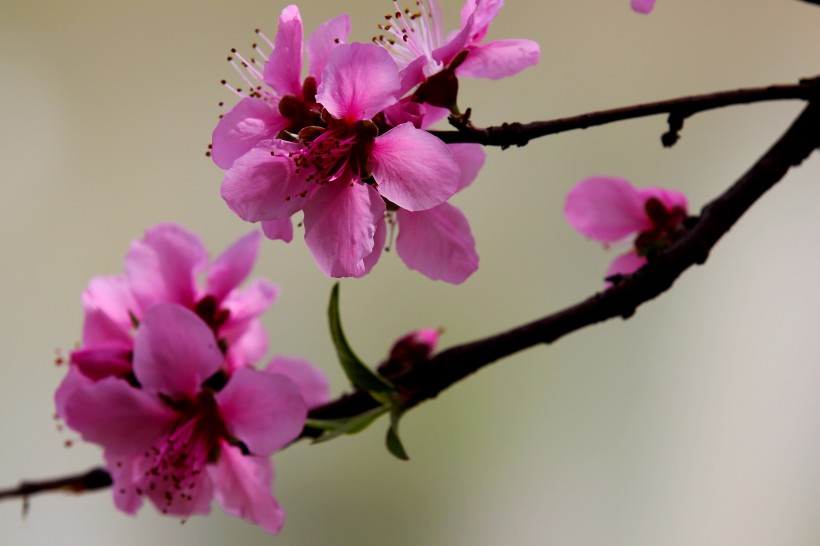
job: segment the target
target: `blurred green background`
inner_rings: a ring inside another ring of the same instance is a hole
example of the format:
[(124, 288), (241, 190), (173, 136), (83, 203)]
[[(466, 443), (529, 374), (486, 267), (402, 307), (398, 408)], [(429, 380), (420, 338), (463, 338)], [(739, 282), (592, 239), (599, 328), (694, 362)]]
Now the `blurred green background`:
[[(401, 426), (411, 462), (396, 461), (383, 450), (384, 422), (362, 434), (318, 446), (299, 444), (276, 456), (275, 493), (289, 515), (284, 531), (277, 538), (220, 512), (182, 524), (145, 507), (136, 519), (116, 512), (108, 491), (76, 497), (53, 495), (35, 498), (25, 519), (19, 502), (0, 503), (0, 545), (276, 544), (281, 545), (755, 545), (820, 543), (820, 286), (820, 159), (815, 155), (754, 207), (717, 247), (706, 265), (687, 272), (669, 292), (626, 321), (617, 320), (575, 333), (553, 346), (534, 348), (490, 367), (409, 414)], [(214, 255), (251, 228), (232, 215), (218, 195), (221, 172), (204, 155), (222, 101), (234, 100), (218, 81), (234, 76), (225, 59), (231, 46), (248, 52), (257, 26), (273, 37), (282, 3), (258, 0), (204, 1), (0, 0), (0, 237), (3, 255), (0, 288), (0, 485), (76, 472), (101, 463), (98, 448), (77, 443), (66, 449), (53, 417), (52, 393), (65, 371), (53, 365), (56, 348), (66, 352), (79, 340), (82, 317), (78, 294), (93, 275), (119, 273), (128, 243), (157, 221), (174, 220), (199, 233)], [(801, 110), (799, 102), (735, 107), (689, 118), (680, 143), (669, 151), (659, 145), (665, 119), (657, 117), (555, 136), (505, 151), (492, 148), (478, 181), (454, 201), (469, 217), (481, 257), (480, 271), (461, 287), (444, 285), (407, 270), (395, 255), (384, 255), (370, 277), (342, 282), (342, 312), (350, 340), (362, 357), (375, 365), (396, 338), (417, 327), (446, 327), (442, 347), (487, 335), (556, 310), (600, 290), (602, 275), (613, 256), (569, 229), (561, 214), (565, 194), (575, 182), (594, 173), (624, 176), (638, 185), (664, 185), (687, 192), (694, 212), (744, 172)], [(542, 63), (512, 79), (462, 82), (461, 101), (478, 125), (552, 118), (696, 93), (793, 81), (820, 73), (820, 8), (794, 0), (661, 0), (651, 17), (632, 13), (626, 0), (509, 1), (490, 31), (490, 38), (526, 37), (541, 42)], [(347, 387), (334, 358), (323, 315), (332, 282), (315, 267), (299, 230), (293, 244), (266, 243), (255, 272), (281, 284), (283, 295), (266, 319), (275, 352), (309, 357), (330, 375), (336, 395)], [(343, 4), (353, 19), (353, 39), (368, 41), (392, 4), (383, 0), (353, 0)], [(300, 5), (308, 32), (343, 9), (328, 2), (307, 0)], [(448, 27), (456, 26), (460, 1), (445, 2)]]

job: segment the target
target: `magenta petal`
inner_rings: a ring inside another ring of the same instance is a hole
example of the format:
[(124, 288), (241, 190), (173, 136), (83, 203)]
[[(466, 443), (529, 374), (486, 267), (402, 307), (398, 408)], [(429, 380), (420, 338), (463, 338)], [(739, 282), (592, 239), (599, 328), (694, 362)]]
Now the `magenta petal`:
[(75, 366), (88, 378), (96, 380), (111, 376), (126, 377), (132, 370), (131, 360), (132, 344), (129, 339), (129, 343), (103, 343), (71, 352), (71, 363)]
[(110, 453), (105, 453), (106, 467), (113, 479), (112, 494), (115, 505), (119, 510), (131, 515), (136, 514), (143, 504), (143, 497), (137, 493), (137, 488), (132, 485), (139, 476), (139, 463), (143, 457), (142, 453), (136, 456), (125, 457), (114, 455)]
[(385, 208), (384, 201), (376, 190), (370, 186), (358, 183), (346, 183), (340, 180), (322, 187), (309, 201), (305, 208), (304, 222), (305, 228), (305, 240), (320, 269), (327, 275), (334, 277), (360, 277), (366, 274), (369, 269), (365, 259), (374, 252), (376, 229), (378, 222), (382, 221)]
[(133, 326), (129, 312), (137, 312), (137, 306), (132, 296), (124, 276), (101, 276), (92, 278), (82, 294), (82, 301), (85, 314), (83, 326), (83, 342), (85, 346), (101, 343), (117, 342), (127, 344), (131, 344), (131, 330)]
[(220, 456), (216, 463), (208, 467), (208, 473), (215, 486), (214, 493), (217, 501), (225, 512), (261, 527), (274, 535), (279, 532), (284, 522), (284, 513), (272, 493), (273, 473), (272, 464), (267, 458), (243, 455), (240, 449), (222, 441)]
[(471, 46), (467, 58), (456, 70), (457, 76), (477, 78), (498, 79), (514, 75), (526, 68), (535, 65), (540, 58), (540, 47), (535, 41), (521, 39), (512, 39), (494, 41)]
[(241, 333), (236, 337), (232, 337), (228, 343), (228, 349), (224, 366), (226, 372), (231, 373), (238, 368), (252, 365), (262, 359), (268, 351), (269, 343), (267, 331), (258, 319), (249, 323)]
[(580, 182), (569, 192), (564, 211), (568, 223), (575, 229), (587, 237), (604, 242), (614, 242), (634, 233), (646, 230), (651, 227), (643, 208), (644, 202), (639, 193), (627, 180), (611, 177), (591, 177)]
[(185, 308), (174, 304), (158, 304), (147, 312), (136, 334), (134, 350), (134, 372), (142, 387), (150, 392), (160, 393), (170, 396), (192, 396), (197, 393), (201, 384), (218, 370), (222, 361), (222, 356), (212, 330), (197, 315)]
[(100, 445), (111, 454), (130, 455), (141, 453), (158, 439), (170, 428), (176, 416), (172, 410), (163, 405), (159, 398), (143, 390), (135, 389), (123, 380), (116, 378), (107, 378), (93, 384), (77, 389), (65, 400), (64, 409), (66, 423), (86, 440)]
[(430, 210), (418, 212), (398, 211), (399, 233), (396, 242), (396, 251), (404, 263), (411, 269), (416, 270), (433, 280), (441, 280), (454, 284), (460, 284), (477, 270), (479, 259), (475, 249), (475, 242), (470, 230), (469, 223), (461, 211), (447, 202)]
[(55, 397), (56, 415), (61, 419), (65, 419), (65, 405), (67, 400), (72, 396), (74, 392), (83, 387), (93, 384), (94, 382), (82, 373), (74, 366), (69, 366), (66, 374), (55, 392)]
[(253, 231), (235, 242), (218, 257), (210, 266), (208, 270), (206, 286), (206, 294), (212, 296), (219, 302), (232, 290), (238, 286), (249, 274), (255, 262), (258, 253), (261, 234), (257, 231)]
[(633, 250), (632, 250), (617, 257), (610, 265), (606, 273), (605, 278), (607, 278), (617, 274), (624, 275), (630, 275), (642, 267), (646, 262), (646, 258), (640, 256)]
[(264, 82), (281, 95), (289, 94), (301, 96), (301, 82), (303, 29), (298, 6), (290, 5), (283, 9), (279, 17), (278, 30), (275, 40), (274, 49), (264, 67), (263, 76)]
[(305, 202), (305, 193), (310, 187), (302, 176), (296, 174), (294, 165), (291, 159), (283, 155), (272, 156), (269, 147), (263, 143), (239, 158), (227, 172), (221, 186), (221, 195), (231, 209), (243, 220), (253, 222), (264, 220), (285, 219), (302, 208)]
[(264, 235), (271, 240), (281, 240), (287, 243), (291, 242), (293, 238), (293, 226), (290, 217), (277, 220), (266, 220), (260, 222)]
[(324, 106), (333, 117), (350, 121), (369, 119), (385, 108), (396, 102), (401, 83), (396, 64), (385, 49), (371, 44), (352, 43), (339, 46), (333, 50), (321, 78), (317, 93), (317, 102)]
[(486, 155), (480, 144), (447, 144), (461, 172), (461, 175), (458, 182), (458, 192), (470, 185), (477, 176), (485, 161)]
[(387, 226), (384, 216), (383, 214), (381, 220), (377, 222), (374, 238), (373, 249), (371, 253), (363, 259), (364, 267), (364, 274), (368, 274), (377, 263), (385, 246), (387, 235)]
[(296, 385), (284, 376), (265, 373), (248, 368), (239, 368), (231, 377), (227, 385), (215, 396), (221, 416), (231, 433), (245, 444), (252, 454), (266, 456), (281, 448), (297, 437), (303, 429), (307, 415), (307, 407)]
[(461, 173), (447, 145), (438, 138), (423, 130), (418, 129), (408, 122), (398, 126), (376, 138), (371, 154), (370, 166), (380, 194), (403, 209), (414, 211), (429, 209), (446, 201), (457, 191)]
[(308, 40), (307, 49), (309, 64), (309, 74), (315, 77), (320, 76), (327, 64), (328, 59), (333, 49), (347, 42), (350, 31), (350, 20), (348, 14), (342, 14), (321, 24), (313, 33)]
[(631, 7), (634, 11), (638, 13), (647, 14), (651, 12), (655, 4), (655, 0), (631, 0)]
[(286, 128), (289, 122), (279, 113), (277, 109), (267, 102), (257, 98), (244, 98), (220, 119), (212, 135), (213, 146), (211, 152), (211, 156), (216, 165), (223, 169), (229, 169), (237, 159), (252, 149), (261, 141), (275, 137), (280, 131)]
[(460, 12), (461, 16), (462, 26), (464, 26), (469, 19), (470, 15), (474, 15), (474, 28), (471, 39), (472, 43), (482, 40), (486, 34), (493, 19), (497, 16), (504, 4), (504, 0), (466, 0)]
[(463, 22), (461, 28), (456, 32), (451, 33), (444, 45), (436, 49), (431, 53), (434, 60), (447, 66), (454, 59), (457, 54), (466, 49), (471, 41), (474, 26), (474, 19), (471, 15)]
[(305, 359), (285, 356), (275, 356), (265, 369), (266, 373), (283, 375), (292, 381), (298, 388), (308, 408), (313, 408), (329, 401), (329, 382), (325, 374)]
[(233, 291), (222, 303), (222, 308), (229, 312), (228, 320), (221, 329), (221, 333), (229, 335), (235, 330), (242, 330), (249, 321), (257, 318), (274, 303), (279, 293), (279, 287), (267, 279), (257, 278), (250, 282), (244, 289)]
[(172, 302), (187, 306), (193, 306), (197, 293), (195, 276), (206, 266), (208, 259), (207, 253), (199, 238), (191, 232), (175, 224), (165, 223), (153, 227), (147, 230), (143, 239), (133, 242), (125, 259), (125, 272), (135, 299), (140, 305), (140, 311), (145, 311), (157, 302)]

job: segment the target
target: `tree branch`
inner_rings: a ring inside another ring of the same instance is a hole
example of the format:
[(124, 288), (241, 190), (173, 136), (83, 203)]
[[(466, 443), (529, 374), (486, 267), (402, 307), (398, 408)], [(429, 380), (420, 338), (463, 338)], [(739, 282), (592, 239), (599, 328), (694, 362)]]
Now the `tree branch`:
[(732, 105), (781, 100), (807, 100), (817, 95), (820, 88), (820, 76), (800, 80), (797, 84), (776, 85), (754, 88), (748, 88), (680, 98), (601, 111), (547, 121), (538, 121), (525, 124), (510, 123), (484, 128), (473, 127), (469, 120), (469, 114), (462, 119), (450, 119), (458, 130), (452, 131), (429, 131), (446, 143), (476, 143), (488, 146), (524, 146), (532, 139), (568, 131), (593, 127), (619, 121), (661, 114), (669, 114), (668, 123), (669, 129), (661, 138), (663, 144), (668, 147), (675, 144), (685, 119), (697, 113)]
[[(762, 195), (820, 146), (820, 98), (810, 103), (788, 129), (758, 161), (730, 188), (703, 208), (700, 216), (687, 220), (688, 231), (670, 247), (649, 257), (648, 264), (632, 275), (621, 279), (614, 286), (579, 303), (553, 314), (495, 335), (448, 349), (388, 379), (397, 385), (406, 398), (404, 406), (408, 408), (435, 397), (442, 391), (484, 367), (502, 358), (541, 343), (548, 344), (570, 333), (590, 325), (616, 317), (628, 318), (644, 303), (665, 292), (684, 271), (694, 265), (704, 263), (714, 245)], [(310, 416), (319, 420), (357, 415), (379, 405), (365, 392), (355, 392), (312, 411)], [(315, 437), (318, 431), (306, 428), (302, 437)]]
[[(538, 344), (549, 344), (571, 332), (616, 317), (629, 318), (642, 304), (664, 293), (684, 271), (694, 265), (704, 263), (714, 245), (760, 197), (820, 146), (820, 77), (793, 86), (776, 86), (755, 90), (744, 90), (645, 105), (578, 117), (574, 128), (566, 121), (545, 122), (567, 127), (552, 133), (667, 111), (675, 104), (686, 106), (688, 114), (730, 104), (789, 98), (813, 99), (789, 128), (756, 163), (730, 188), (702, 209), (700, 216), (687, 220), (688, 231), (668, 248), (648, 257), (650, 262), (632, 275), (619, 279), (614, 286), (579, 303), (542, 318), (501, 333), (451, 348), (387, 378), (396, 385), (404, 398), (403, 408), (407, 409), (433, 398), (444, 390), (495, 361)], [(0, 499), (31, 496), (43, 492), (61, 490), (77, 493), (109, 487), (112, 483), (110, 475), (102, 468), (95, 468), (85, 473), (56, 479), (22, 483), (16, 488), (0, 491)], [(368, 393), (357, 390), (309, 412), (312, 419), (331, 419), (358, 415), (380, 405)], [(306, 426), (300, 437), (317, 437), (321, 431)], [(497, 136), (501, 129), (470, 130)], [(481, 143), (493, 145), (504, 145), (500, 137), (492, 136), (495, 140)], [(469, 133), (444, 133), (462, 136)], [(773, 95), (762, 90), (776, 90)]]

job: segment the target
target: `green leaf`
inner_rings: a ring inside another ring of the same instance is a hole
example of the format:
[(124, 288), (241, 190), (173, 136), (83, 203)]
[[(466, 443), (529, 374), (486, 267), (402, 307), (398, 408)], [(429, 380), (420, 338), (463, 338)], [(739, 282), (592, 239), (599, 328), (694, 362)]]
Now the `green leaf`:
[(389, 452), (400, 460), (409, 460), (409, 457), (400, 439), (398, 432), (398, 425), (402, 412), (400, 408), (392, 407), (390, 417), (391, 423), (386, 436), (386, 445)]
[[(328, 309), (329, 326), (332, 339), (341, 365), (346, 375), (353, 385), (374, 395), (387, 394), (395, 390), (392, 384), (372, 371), (358, 358), (349, 345), (343, 332), (339, 310), (339, 282), (333, 286)], [(374, 396), (377, 400), (385, 401), (385, 397)]]
[(345, 419), (323, 421), (315, 420), (310, 421), (311, 426), (316, 426), (316, 428), (322, 428), (327, 431), (319, 437), (314, 439), (312, 443), (322, 443), (333, 439), (345, 434), (355, 434), (365, 429), (379, 417), (388, 411), (388, 406), (380, 406), (361, 414)]

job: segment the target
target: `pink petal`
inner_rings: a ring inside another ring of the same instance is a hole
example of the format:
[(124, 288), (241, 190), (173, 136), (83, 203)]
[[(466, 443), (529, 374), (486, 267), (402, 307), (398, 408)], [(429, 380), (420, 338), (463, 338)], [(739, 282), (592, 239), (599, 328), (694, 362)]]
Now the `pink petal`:
[(212, 135), (213, 146), (211, 152), (211, 156), (215, 164), (224, 170), (231, 167), (237, 159), (252, 149), (260, 142), (267, 139), (273, 138), (289, 124), (288, 120), (281, 115), (276, 107), (261, 99), (248, 97), (243, 99), (220, 119)]
[(301, 82), (303, 29), (298, 6), (290, 5), (283, 9), (279, 17), (278, 30), (275, 40), (274, 49), (264, 67), (263, 76), (264, 82), (281, 95), (289, 94), (301, 97)]
[(223, 300), (228, 293), (239, 285), (249, 274), (255, 262), (258, 253), (261, 236), (258, 231), (254, 231), (237, 240), (216, 259), (209, 267), (206, 282), (206, 294), (212, 296), (219, 302)]
[(644, 202), (637, 190), (626, 180), (610, 177), (591, 177), (580, 182), (569, 192), (564, 211), (568, 223), (575, 229), (587, 237), (604, 242), (614, 242), (627, 236), (650, 228), (651, 224), (643, 209)]
[(670, 189), (654, 187), (648, 187), (637, 190), (644, 203), (651, 198), (656, 198), (670, 211), (676, 208), (680, 209), (688, 214), (688, 203), (687, 198), (683, 193)]
[(377, 263), (385, 246), (387, 234), (387, 225), (383, 214), (382, 218), (377, 222), (372, 252), (363, 259), (364, 269), (364, 274), (368, 274)]
[(619, 274), (622, 275), (630, 275), (642, 267), (646, 262), (646, 258), (640, 256), (633, 250), (619, 256), (612, 262), (607, 271), (605, 277), (606, 278)]
[(101, 276), (92, 278), (82, 295), (82, 300), (85, 316), (83, 327), (83, 344), (87, 346), (99, 343), (117, 342), (126, 344), (130, 344), (132, 339), (131, 332), (133, 328), (132, 320), (129, 312), (137, 312), (137, 305), (132, 296), (125, 277), (121, 275), (115, 276)]
[(460, 210), (447, 202), (430, 210), (419, 212), (398, 211), (399, 233), (396, 242), (396, 251), (404, 263), (411, 269), (416, 270), (433, 280), (441, 280), (454, 284), (460, 284), (477, 270), (479, 259), (475, 249), (475, 243), (467, 220)]
[(342, 14), (321, 24), (313, 33), (308, 40), (307, 48), (309, 63), (309, 74), (316, 77), (321, 75), (327, 63), (331, 52), (338, 46), (347, 42), (350, 31), (350, 20), (348, 14)]
[(261, 221), (262, 230), (265, 236), (271, 240), (281, 240), (287, 243), (291, 242), (293, 238), (293, 226), (290, 218), (283, 218), (285, 219), (273, 220), (269, 220)]
[(76, 366), (69, 365), (66, 375), (61, 382), (55, 393), (55, 397), (56, 415), (61, 419), (65, 420), (65, 405), (67, 400), (72, 396), (74, 392), (83, 387), (93, 384), (92, 380), (78, 370)]
[(275, 534), (279, 532), (284, 522), (284, 512), (272, 494), (273, 470), (271, 463), (267, 458), (243, 455), (240, 449), (222, 442), (220, 456), (215, 465), (208, 466), (208, 472), (215, 486), (215, 496), (222, 509), (227, 513), (259, 526), (271, 533)]
[(376, 138), (371, 154), (370, 166), (380, 194), (400, 207), (412, 211), (426, 210), (446, 201), (457, 191), (461, 173), (448, 147), (441, 140), (425, 131), (415, 128), (411, 123), (404, 123)]
[(352, 43), (339, 46), (333, 50), (321, 78), (317, 93), (317, 101), (324, 106), (334, 118), (350, 121), (369, 119), (385, 108), (396, 102), (401, 85), (397, 66), (385, 49), (371, 44)]
[(446, 66), (462, 51), (467, 48), (470, 42), (474, 27), (474, 17), (470, 16), (462, 23), (462, 27), (456, 32), (451, 33), (444, 45), (434, 50), (432, 56), (434, 60)]
[(375, 251), (376, 224), (382, 220), (385, 209), (384, 201), (376, 190), (368, 185), (340, 180), (324, 186), (311, 198), (305, 208), (304, 222), (305, 228), (305, 240), (320, 269), (327, 275), (334, 277), (361, 277), (370, 270), (364, 260)]
[(103, 343), (71, 352), (71, 363), (82, 372), (82, 374), (91, 379), (96, 380), (111, 376), (124, 377), (130, 373), (132, 369), (131, 359), (132, 349), (132, 344), (130, 339), (128, 343), (119, 343), (115, 342)]
[(640, 13), (647, 14), (651, 12), (655, 4), (655, 0), (631, 0), (631, 6), (634, 11)]
[(494, 41), (471, 46), (465, 60), (456, 70), (457, 76), (478, 78), (499, 79), (516, 74), (526, 68), (535, 65), (540, 58), (540, 46), (535, 42), (530, 40), (516, 39)]
[(477, 176), (485, 161), (486, 155), (480, 144), (447, 144), (462, 174), (459, 179), (457, 191), (460, 191), (470, 185)]
[(249, 366), (261, 360), (268, 351), (269, 343), (267, 331), (258, 319), (249, 323), (242, 333), (231, 338), (228, 343), (228, 349), (226, 353), (226, 359), (224, 364), (226, 372), (231, 373), (240, 367)]
[(202, 382), (215, 373), (223, 360), (212, 331), (197, 315), (185, 308), (174, 304), (158, 304), (147, 312), (137, 332), (134, 349), (134, 372), (141, 385), (148, 391), (167, 395), (173, 397), (181, 395), (191, 397), (197, 393)]
[(195, 276), (206, 266), (208, 260), (207, 253), (199, 238), (191, 232), (175, 224), (168, 223), (155, 226), (149, 229), (142, 240), (134, 241), (125, 259), (125, 272), (135, 299), (140, 305), (140, 311), (146, 310), (157, 302), (174, 302), (186, 306), (193, 306), (197, 293)]
[(483, 39), (487, 32), (492, 21), (498, 14), (504, 4), (504, 0), (466, 0), (464, 5), (461, 10), (461, 16), (462, 26), (465, 26), (470, 16), (474, 14), (474, 30), (471, 38), (471, 42), (477, 42)]
[(138, 464), (143, 457), (142, 452), (136, 456), (124, 457), (105, 453), (106, 467), (112, 477), (113, 482), (112, 489), (114, 503), (119, 510), (131, 515), (136, 514), (143, 504), (143, 497), (137, 493), (137, 488), (132, 485), (141, 474), (138, 468)]
[(305, 359), (283, 356), (276, 356), (270, 362), (264, 371), (271, 374), (283, 375), (292, 381), (298, 388), (308, 408), (314, 408), (329, 401), (329, 382), (325, 374)]
[(253, 455), (266, 456), (281, 448), (297, 437), (303, 429), (307, 415), (307, 408), (296, 384), (283, 376), (270, 374), (247, 368), (239, 368), (231, 377), (227, 385), (215, 396), (221, 416), (231, 433), (245, 444)]
[(306, 193), (311, 188), (302, 176), (296, 174), (293, 161), (284, 155), (272, 156), (266, 141), (261, 144), (238, 159), (226, 173), (221, 186), (221, 195), (231, 209), (243, 220), (253, 222), (264, 220), (286, 219), (304, 206)]
[(133, 388), (123, 380), (117, 378), (109, 377), (98, 382), (75, 390), (65, 401), (64, 408), (66, 423), (86, 440), (100, 445), (111, 454), (127, 456), (141, 453), (147, 449), (169, 429), (176, 417), (175, 412), (162, 404), (158, 398), (143, 390)]
[(256, 278), (243, 289), (232, 291), (222, 303), (222, 308), (229, 312), (229, 318), (220, 330), (220, 334), (231, 336), (235, 331), (244, 329), (250, 321), (255, 320), (274, 303), (279, 293), (279, 287), (265, 278)]

